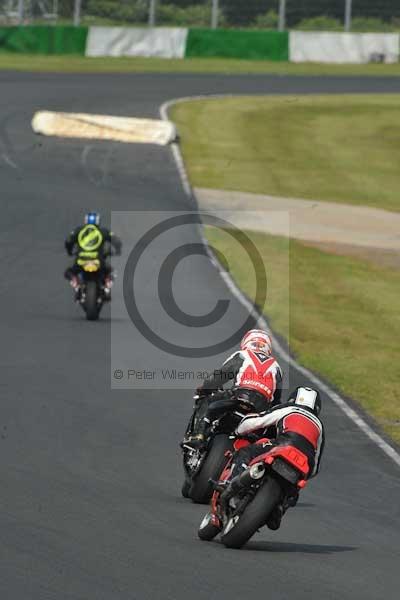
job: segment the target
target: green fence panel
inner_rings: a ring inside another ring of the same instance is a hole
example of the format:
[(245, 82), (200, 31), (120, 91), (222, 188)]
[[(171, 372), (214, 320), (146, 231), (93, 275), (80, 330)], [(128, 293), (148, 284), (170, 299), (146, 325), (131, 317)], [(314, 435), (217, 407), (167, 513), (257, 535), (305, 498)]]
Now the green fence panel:
[(185, 57), (224, 57), (261, 60), (288, 61), (289, 57), (289, 39), (288, 32), (254, 30), (200, 29), (189, 29)]
[(27, 26), (25, 27), (2, 27), (0, 30), (0, 49), (4, 51), (20, 53), (37, 53), (48, 54), (48, 36), (46, 33), (47, 27), (37, 27)]
[(88, 27), (60, 26), (54, 28), (52, 53), (57, 54), (78, 54), (85, 55), (86, 43), (88, 32)]
[(13, 27), (0, 27), (0, 51), (31, 54), (79, 54), (84, 55), (85, 51), (88, 27), (60, 26), (15, 26)]

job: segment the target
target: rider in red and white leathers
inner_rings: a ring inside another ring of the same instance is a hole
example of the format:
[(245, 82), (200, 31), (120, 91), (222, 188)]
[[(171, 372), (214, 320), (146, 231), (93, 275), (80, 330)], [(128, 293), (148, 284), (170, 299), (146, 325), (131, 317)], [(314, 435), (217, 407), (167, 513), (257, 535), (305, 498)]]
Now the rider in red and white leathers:
[(219, 370), (214, 371), (213, 375), (204, 381), (203, 385), (197, 390), (195, 413), (195, 425), (185, 438), (183, 443), (199, 448), (207, 438), (210, 422), (226, 409), (226, 403), (219, 398), (216, 402), (211, 395), (221, 389), (227, 382), (232, 381), (235, 396), (253, 412), (262, 412), (280, 402), (282, 387), (282, 371), (277, 361), (272, 355), (272, 343), (269, 334), (265, 331), (253, 329), (249, 331), (242, 340), (240, 350), (236, 352), (227, 359)]
[[(233, 457), (230, 484), (224, 493), (227, 498), (240, 480), (238, 476), (253, 459), (278, 445), (288, 445), (296, 447), (308, 457), (309, 471), (308, 478), (314, 477), (318, 472), (325, 441), (323, 424), (318, 416), (321, 408), (320, 396), (318, 391), (304, 387), (298, 387), (295, 391), (288, 402), (272, 408), (265, 413), (249, 415), (243, 418), (235, 432), (238, 437), (246, 437), (255, 435), (256, 442), (237, 451)], [(288, 503), (283, 502), (271, 516), (267, 524), (271, 529), (278, 529), (281, 519), (288, 506), (296, 504), (297, 496)], [(264, 433), (272, 427), (276, 430), (272, 440), (266, 438)]]
[[(254, 432), (260, 431), (260, 435), (272, 426), (277, 430), (272, 443), (274, 445), (292, 445), (296, 447), (307, 456), (310, 469), (309, 478), (314, 476), (318, 473), (324, 444), (324, 428), (318, 416), (320, 409), (320, 401), (318, 392), (309, 388), (298, 387), (289, 402), (272, 408), (263, 414), (246, 416), (238, 426), (235, 433), (240, 437), (246, 436)], [(243, 449), (242, 453), (246, 451), (250, 459), (265, 452), (265, 445), (261, 442)], [(313, 401), (313, 406), (308, 405)]]

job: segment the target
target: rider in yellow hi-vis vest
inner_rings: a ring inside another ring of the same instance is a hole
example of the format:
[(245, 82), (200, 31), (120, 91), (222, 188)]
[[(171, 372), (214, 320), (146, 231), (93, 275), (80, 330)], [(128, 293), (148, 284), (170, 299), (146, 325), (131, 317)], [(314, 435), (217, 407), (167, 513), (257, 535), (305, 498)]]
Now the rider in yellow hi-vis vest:
[(98, 213), (91, 212), (86, 214), (84, 225), (76, 228), (71, 232), (65, 241), (65, 248), (69, 256), (76, 255), (75, 263), (65, 271), (65, 276), (71, 283), (75, 290), (79, 287), (78, 277), (83, 265), (89, 261), (99, 265), (98, 269), (106, 281), (110, 280), (110, 286), (111, 288), (112, 270), (106, 259), (110, 254), (111, 247), (114, 248), (116, 255), (121, 255), (122, 245), (122, 241), (108, 229), (100, 226), (100, 217)]

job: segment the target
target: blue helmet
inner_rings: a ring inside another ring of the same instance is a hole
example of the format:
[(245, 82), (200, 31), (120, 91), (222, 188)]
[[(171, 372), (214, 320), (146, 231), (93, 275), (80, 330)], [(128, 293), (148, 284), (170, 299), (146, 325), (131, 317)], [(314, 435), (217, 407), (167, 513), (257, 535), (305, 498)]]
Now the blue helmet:
[(85, 215), (85, 224), (100, 225), (100, 216), (98, 213), (94, 212), (90, 212)]

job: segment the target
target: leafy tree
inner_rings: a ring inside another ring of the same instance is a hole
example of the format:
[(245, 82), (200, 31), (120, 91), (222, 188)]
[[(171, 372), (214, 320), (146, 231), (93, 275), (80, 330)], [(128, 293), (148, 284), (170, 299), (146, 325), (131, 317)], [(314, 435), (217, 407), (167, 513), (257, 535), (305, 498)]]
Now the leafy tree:
[(253, 23), (259, 15), (267, 13), (270, 10), (276, 9), (277, 4), (277, 0), (221, 0), (221, 5), (228, 24), (234, 26), (248, 26)]
[(258, 15), (256, 19), (254, 24), (256, 28), (271, 29), (277, 29), (278, 23), (278, 15), (275, 10), (270, 10), (265, 14)]

